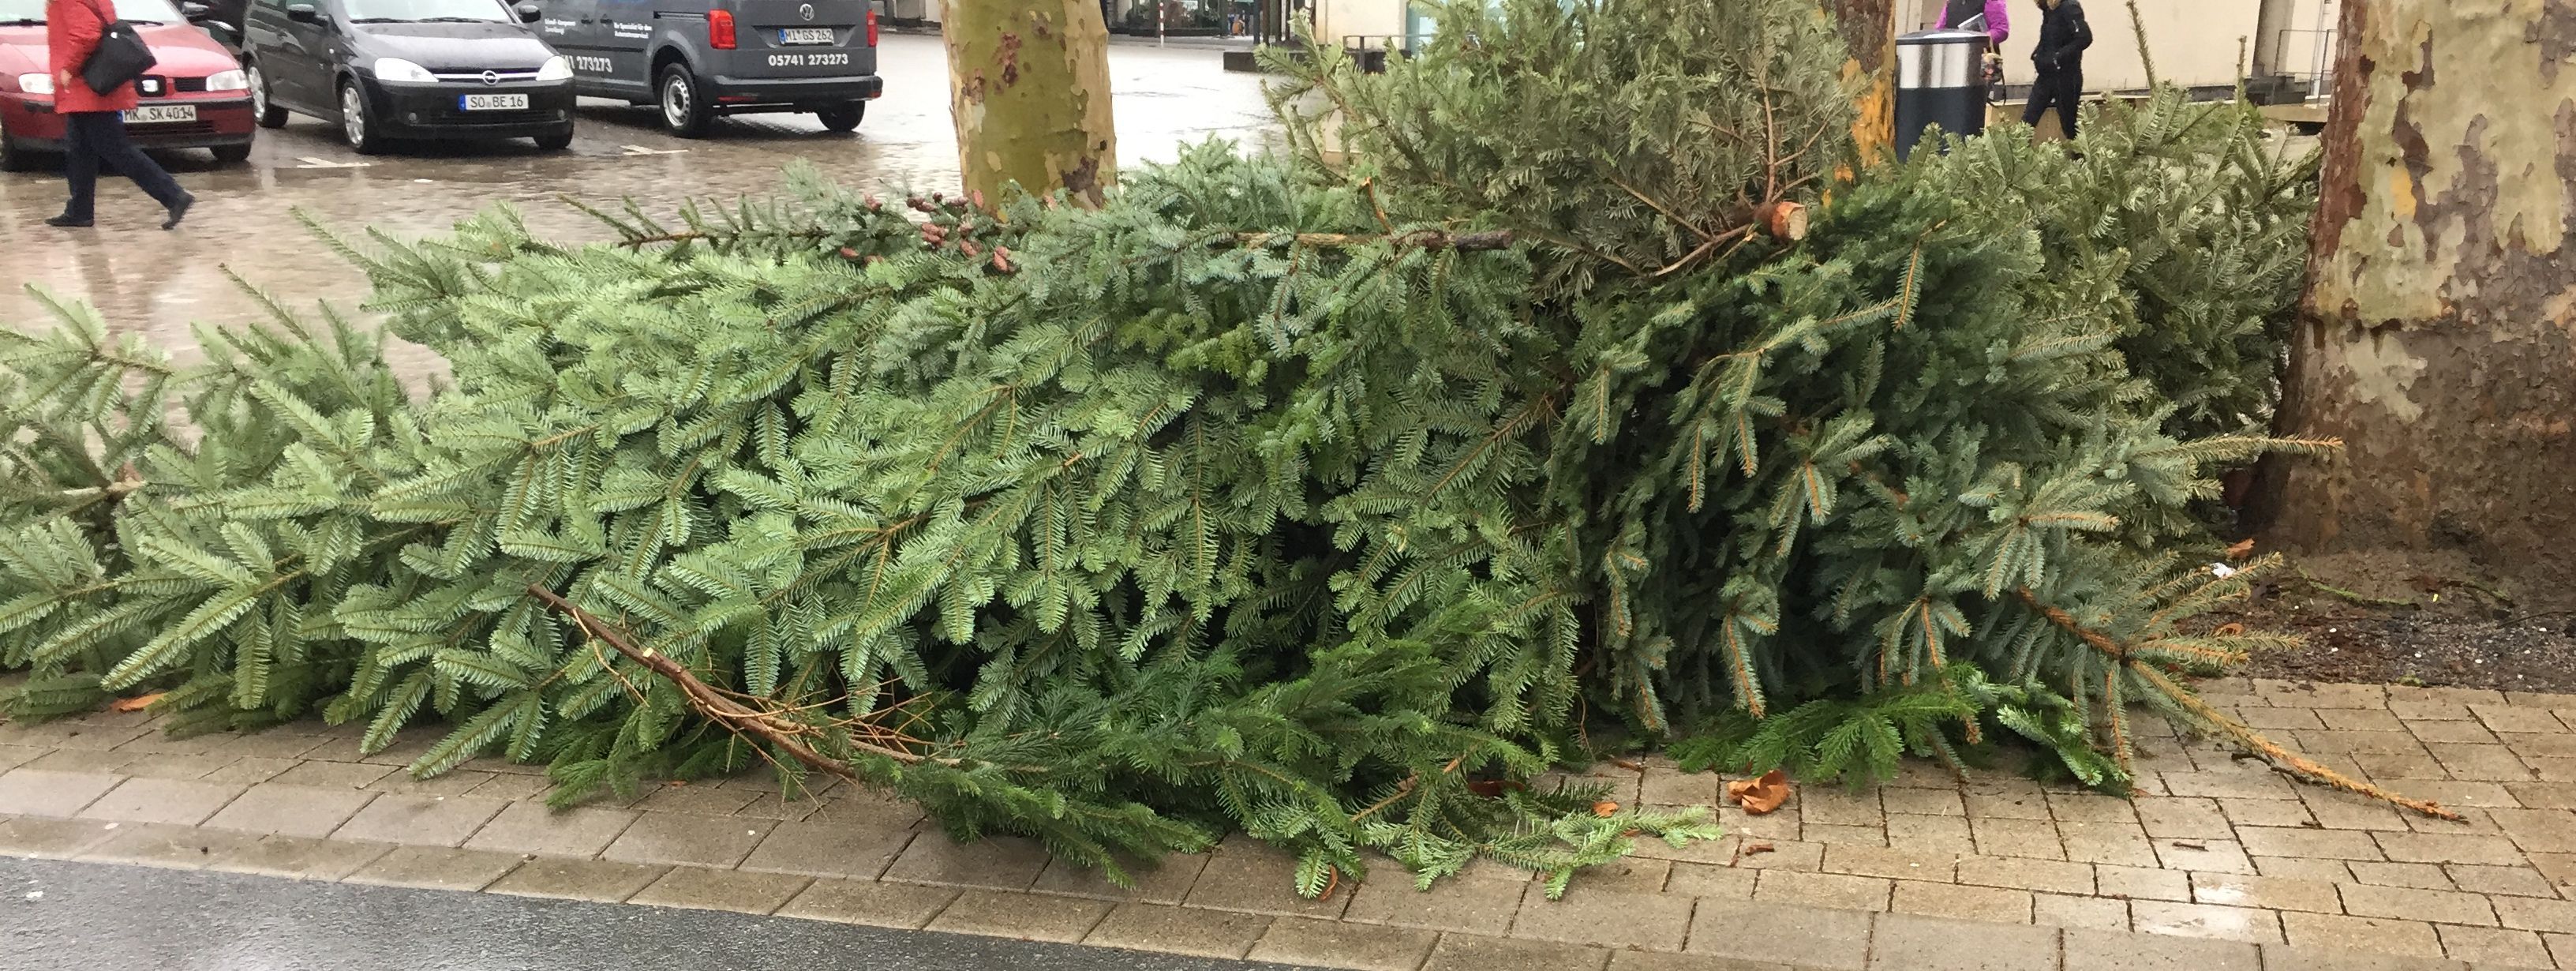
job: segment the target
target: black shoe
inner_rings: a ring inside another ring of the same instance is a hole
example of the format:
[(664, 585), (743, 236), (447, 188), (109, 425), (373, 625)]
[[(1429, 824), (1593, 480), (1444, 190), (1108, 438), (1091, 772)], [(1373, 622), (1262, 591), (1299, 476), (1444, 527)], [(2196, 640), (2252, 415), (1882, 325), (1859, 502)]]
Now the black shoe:
[(194, 196), (188, 196), (168, 208), (167, 217), (161, 227), (164, 231), (173, 230), (178, 227), (195, 201)]
[(88, 228), (93, 226), (93, 220), (85, 218), (76, 219), (67, 215), (59, 215), (45, 220), (46, 225), (59, 228)]

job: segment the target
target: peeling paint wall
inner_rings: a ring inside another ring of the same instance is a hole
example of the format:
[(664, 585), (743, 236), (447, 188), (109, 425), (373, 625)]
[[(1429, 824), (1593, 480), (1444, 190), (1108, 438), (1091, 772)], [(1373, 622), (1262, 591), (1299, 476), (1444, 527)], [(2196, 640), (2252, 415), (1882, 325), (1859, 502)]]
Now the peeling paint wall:
[(2465, 550), (2493, 569), (2523, 578), (2526, 593), (2558, 603), (2576, 597), (2576, 325), (2576, 59), (2576, 0), (2344, 0), (2336, 99), (2302, 330), (2295, 345), (2281, 425), (2288, 434), (2345, 437), (2348, 452), (2339, 463), (2285, 467), (2274, 513), (2282, 537), (2312, 547), (2449, 547)]

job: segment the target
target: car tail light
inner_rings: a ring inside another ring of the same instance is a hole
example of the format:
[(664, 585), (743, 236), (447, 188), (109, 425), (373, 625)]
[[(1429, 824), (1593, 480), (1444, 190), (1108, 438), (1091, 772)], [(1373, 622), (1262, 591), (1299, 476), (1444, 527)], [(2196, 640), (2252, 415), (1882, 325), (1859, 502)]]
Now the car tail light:
[(736, 25), (733, 14), (729, 11), (719, 9), (709, 12), (709, 42), (712, 49), (731, 50), (737, 47)]
[(866, 31), (867, 45), (873, 47), (879, 44), (879, 32), (878, 15), (876, 11), (872, 9), (866, 13)]

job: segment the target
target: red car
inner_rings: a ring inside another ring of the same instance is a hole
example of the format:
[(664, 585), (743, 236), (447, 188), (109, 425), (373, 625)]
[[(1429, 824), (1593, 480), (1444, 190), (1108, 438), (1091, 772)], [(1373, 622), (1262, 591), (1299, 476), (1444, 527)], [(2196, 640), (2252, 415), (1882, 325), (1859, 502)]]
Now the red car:
[[(197, 3), (184, 3), (185, 15), (168, 0), (113, 0), (115, 16), (136, 26), (158, 61), (137, 83), (140, 105), (127, 115), (132, 142), (147, 150), (209, 148), (220, 163), (237, 163), (248, 157), (256, 128), (245, 73), (234, 56), (190, 20), (206, 17), (206, 8)], [(0, 0), (0, 170), (23, 170), (34, 162), (33, 153), (58, 153), (62, 148), (64, 121), (54, 113), (43, 0)]]

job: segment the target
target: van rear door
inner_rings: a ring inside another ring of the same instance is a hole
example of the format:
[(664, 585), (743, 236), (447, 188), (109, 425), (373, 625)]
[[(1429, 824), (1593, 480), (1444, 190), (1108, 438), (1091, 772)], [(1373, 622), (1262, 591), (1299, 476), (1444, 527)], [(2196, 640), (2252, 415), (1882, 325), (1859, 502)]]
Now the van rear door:
[(818, 78), (864, 76), (876, 74), (875, 50), (868, 41), (866, 0), (736, 0), (734, 8), (739, 27), (738, 47), (725, 74), (743, 78)]

